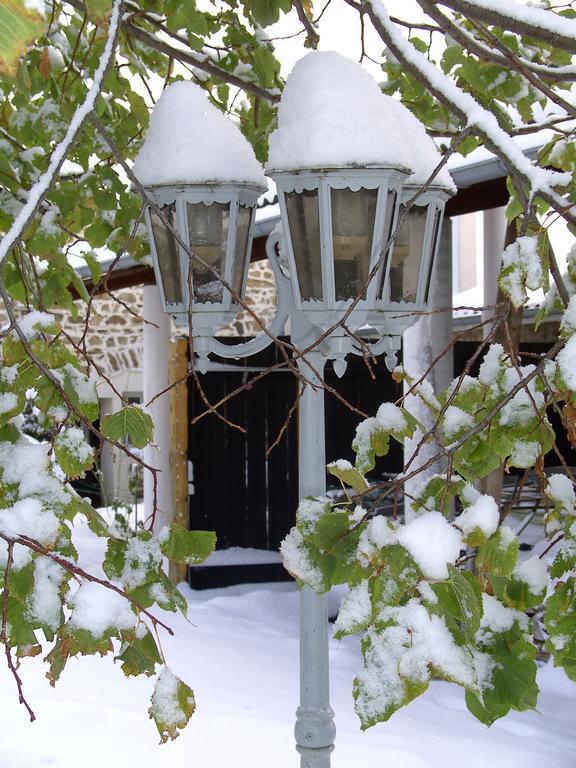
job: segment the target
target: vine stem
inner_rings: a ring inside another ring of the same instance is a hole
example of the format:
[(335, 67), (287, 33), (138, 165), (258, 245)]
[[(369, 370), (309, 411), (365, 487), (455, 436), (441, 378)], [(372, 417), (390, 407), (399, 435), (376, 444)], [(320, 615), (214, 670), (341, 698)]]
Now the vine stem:
[(7, 617), (9, 593), (9, 578), (13, 562), (13, 555), (14, 541), (8, 541), (7, 561), (4, 572), (2, 603), (2, 623), (0, 633), (0, 639), (4, 645), (8, 668), (9, 668), (15, 680), (18, 691), (19, 702), (24, 705), (28, 712), (30, 717), (30, 722), (34, 721), (36, 717), (34, 712), (28, 703), (24, 695), (22, 681), (18, 673), (12, 657), (9, 638), (7, 632)]

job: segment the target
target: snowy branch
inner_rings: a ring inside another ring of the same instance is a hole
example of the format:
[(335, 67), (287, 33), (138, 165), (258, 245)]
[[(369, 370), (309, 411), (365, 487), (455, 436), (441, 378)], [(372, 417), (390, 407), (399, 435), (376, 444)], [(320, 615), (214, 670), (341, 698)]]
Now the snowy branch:
[(526, 5), (509, 0), (441, 0), (441, 4), (447, 6), (468, 18), (472, 18), (510, 30), (531, 37), (544, 41), (555, 47), (562, 48), (570, 52), (576, 53), (576, 20), (560, 16), (552, 11)]
[(106, 44), (98, 67), (94, 75), (93, 81), (84, 101), (77, 109), (62, 140), (53, 151), (48, 168), (29, 191), (26, 202), (18, 214), (9, 230), (0, 242), (0, 264), (4, 261), (10, 250), (17, 242), (39, 208), (45, 195), (49, 190), (80, 132), (85, 121), (94, 108), (101, 91), (104, 79), (113, 61), (117, 43), (123, 0), (114, 0)]

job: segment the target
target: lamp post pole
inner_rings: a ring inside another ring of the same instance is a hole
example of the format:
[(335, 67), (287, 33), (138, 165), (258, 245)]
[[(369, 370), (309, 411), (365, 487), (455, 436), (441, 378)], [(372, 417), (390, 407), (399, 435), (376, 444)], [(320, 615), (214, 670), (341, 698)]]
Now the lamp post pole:
[[(296, 713), (295, 736), (298, 751), (301, 757), (301, 768), (330, 768), (330, 755), (334, 748), (335, 733), (334, 714), (329, 702), (328, 614), (326, 597), (317, 595), (308, 587), (304, 587), (300, 594), (300, 704)], [(324, 394), (321, 378), (326, 359), (320, 352), (314, 351), (307, 354), (305, 360), (300, 359), (298, 365), (308, 383), (301, 383), (301, 394), (298, 413), (299, 489), (299, 498), (324, 495), (326, 491), (325, 472), (325, 437)]]

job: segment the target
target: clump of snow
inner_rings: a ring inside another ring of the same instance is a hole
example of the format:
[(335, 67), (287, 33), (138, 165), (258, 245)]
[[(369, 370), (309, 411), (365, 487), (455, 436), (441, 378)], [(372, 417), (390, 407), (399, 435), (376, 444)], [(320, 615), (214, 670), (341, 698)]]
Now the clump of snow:
[(335, 632), (340, 633), (348, 633), (355, 630), (355, 628), (364, 625), (370, 621), (372, 610), (370, 593), (368, 580), (364, 580), (354, 587), (344, 596), (335, 624)]
[(417, 588), (420, 595), (423, 600), (428, 603), (432, 605), (437, 604), (438, 598), (436, 594), (428, 581), (423, 580), (418, 583)]
[(69, 624), (72, 629), (84, 629), (90, 632), (96, 638), (101, 637), (108, 628), (113, 628), (129, 630), (136, 625), (136, 616), (128, 600), (113, 590), (91, 582), (84, 582), (71, 599), (72, 611)]
[[(297, 62), (287, 80), (279, 106), (278, 127), (270, 136), (268, 166), (272, 171), (363, 166), (399, 166), (414, 171), (407, 183), (416, 185), (425, 182), (441, 159), (437, 148), (418, 119), (398, 101), (383, 94), (375, 80), (359, 64), (336, 53), (313, 51)], [(454, 191), (453, 181), (444, 167), (433, 182)]]
[(4, 484), (18, 484), (20, 497), (30, 496), (38, 498), (46, 503), (67, 504), (70, 500), (70, 495), (56, 478), (49, 473), (50, 459), (48, 454), (49, 446), (38, 444), (32, 444), (24, 439), (17, 443), (0, 442), (0, 469), (2, 473), (2, 480)]
[(30, 340), (36, 337), (46, 330), (54, 329), (56, 321), (53, 316), (48, 313), (34, 310), (22, 316), (18, 321), (18, 326), (27, 339)]
[(0, 532), (7, 537), (14, 539), (23, 536), (34, 539), (44, 545), (48, 545), (54, 542), (58, 534), (59, 520), (50, 509), (46, 508), (38, 498), (25, 497), (15, 502), (13, 506), (0, 509)]
[(508, 549), (513, 543), (517, 541), (517, 536), (513, 529), (508, 526), (502, 525), (499, 530), (499, 549), (504, 550)]
[[(512, 426), (523, 425), (535, 417), (537, 409), (541, 409), (544, 405), (544, 394), (536, 390), (536, 379), (533, 378), (520, 390), (514, 396), (501, 410), (499, 416), (499, 424)], [(502, 387), (505, 394), (509, 392), (525, 377), (531, 374), (535, 368), (532, 364), (518, 368), (507, 368), (502, 379)]]
[(499, 521), (499, 513), (498, 506), (492, 496), (486, 495), (479, 495), (477, 499), (458, 516), (455, 523), (462, 531), (466, 538), (470, 533), (479, 528), (487, 539), (497, 530)]
[(347, 460), (341, 459), (332, 462), (326, 465), (328, 469), (335, 469), (339, 471), (347, 471), (353, 469), (353, 465)]
[(169, 727), (182, 726), (186, 724), (186, 716), (180, 706), (178, 699), (178, 679), (166, 666), (158, 677), (151, 699), (150, 715), (159, 722)]
[(549, 576), (547, 566), (544, 560), (535, 555), (517, 565), (513, 574), (515, 578), (527, 584), (531, 593), (536, 595), (544, 592), (548, 586)]
[(557, 358), (558, 367), (563, 380), (567, 387), (573, 391), (576, 391), (576, 366), (573, 364), (576, 359), (576, 335), (573, 335), (567, 342), (564, 348), (558, 353)]
[(460, 433), (466, 429), (470, 429), (474, 427), (475, 423), (473, 417), (462, 409), (456, 406), (449, 406), (446, 410), (442, 422), (442, 426), (446, 440), (451, 440)]
[(516, 622), (523, 631), (528, 631), (528, 618), (525, 613), (519, 611), (505, 606), (494, 596), (483, 593), (482, 598), (483, 615), (480, 623), (480, 627), (475, 637), (476, 642), (481, 643), (485, 645), (493, 642), (495, 634), (506, 632), (512, 628)]
[(95, 450), (90, 446), (85, 437), (83, 430), (77, 427), (69, 427), (58, 434), (57, 441), (63, 447), (81, 463), (86, 463), (92, 456)]
[(84, 374), (73, 366), (70, 362), (63, 367), (81, 403), (98, 403), (98, 396), (96, 387), (97, 379), (91, 370), (89, 375)]
[(364, 721), (383, 713), (388, 707), (401, 705), (405, 697), (405, 680), (417, 683), (428, 683), (432, 677), (431, 669), (440, 670), (462, 685), (479, 688), (473, 657), (457, 644), (447, 627), (443, 618), (429, 613), (423, 605), (413, 598), (406, 606), (385, 608), (382, 612), (381, 620), (394, 622), (379, 633), (370, 629), (366, 635), (365, 666), (358, 676), (356, 710)]
[(472, 504), (477, 501), (481, 494), (471, 483), (467, 483), (463, 488), (460, 494), (463, 501), (467, 504)]
[(480, 382), (486, 386), (492, 385), (498, 376), (501, 369), (501, 361), (504, 354), (504, 350), (501, 344), (492, 344), (489, 348), (480, 367), (478, 378)]
[(323, 578), (320, 569), (312, 562), (310, 557), (304, 546), (304, 540), (302, 534), (297, 528), (293, 528), (281, 543), (280, 550), (286, 570), (296, 578), (306, 583), (318, 592), (322, 592), (323, 582)]
[(201, 87), (189, 81), (179, 81), (166, 88), (154, 108), (144, 143), (134, 162), (134, 173), (144, 186), (153, 186), (178, 183), (199, 184), (210, 182), (229, 182), (254, 184), (266, 188), (264, 173), (250, 145), (237, 126), (212, 105)]
[(326, 512), (327, 508), (331, 503), (330, 499), (326, 496), (323, 497), (305, 498), (300, 501), (297, 509), (296, 516), (299, 526), (306, 532), (312, 532), (315, 528), (318, 521)]
[(27, 611), (31, 619), (36, 620), (49, 627), (52, 631), (56, 631), (60, 625), (61, 609), (60, 588), (66, 576), (65, 570), (59, 565), (47, 557), (40, 557), (35, 560), (34, 571), (34, 588), (28, 600)]
[(12, 366), (5, 366), (5, 365), (0, 368), (0, 381), (6, 382), (8, 384), (13, 384), (17, 378), (18, 372), (18, 365), (16, 364)]
[(7, 392), (5, 393), (0, 393), (0, 414), (8, 413), (13, 410), (17, 406), (18, 400), (17, 395), (12, 392)]
[(531, 467), (536, 463), (541, 451), (541, 444), (535, 441), (524, 441), (516, 440), (509, 458), (509, 464), (521, 468), (527, 468)]
[(440, 410), (440, 404), (435, 394), (431, 383), (427, 380), (423, 380), (414, 386), (412, 391), (416, 395), (428, 406), (434, 410)]
[(377, 554), (380, 549), (397, 542), (397, 533), (398, 525), (381, 515), (379, 515), (370, 519), (366, 527), (362, 532), (359, 541), (357, 549), (357, 558), (362, 565), (368, 565), (372, 557)]
[(537, 238), (533, 236), (520, 237), (506, 248), (502, 255), (502, 268), (508, 270), (506, 274), (501, 274), (499, 281), (501, 287), (510, 297), (515, 307), (521, 307), (527, 298), (526, 289), (536, 290), (542, 287), (543, 273), (541, 261), (537, 249)]
[(573, 484), (569, 477), (563, 474), (553, 474), (548, 477), (545, 492), (549, 499), (555, 503), (559, 504), (563, 513), (568, 514), (574, 514), (576, 506), (576, 497)]
[(564, 312), (560, 325), (561, 334), (566, 338), (576, 333), (576, 296), (571, 296), (568, 306)]
[(400, 434), (406, 430), (407, 426), (406, 419), (401, 409), (393, 403), (387, 402), (380, 405), (376, 414), (376, 420), (382, 428), (389, 432)]
[(137, 537), (133, 537), (128, 542), (125, 557), (125, 564), (121, 575), (120, 580), (125, 589), (131, 590), (144, 583), (148, 573), (157, 571), (162, 559), (162, 553), (158, 541), (154, 538), (147, 540), (143, 540)]
[(435, 511), (425, 513), (400, 528), (397, 533), (398, 542), (408, 551), (426, 578), (433, 579), (446, 579), (448, 575), (447, 563), (454, 564), (459, 556), (463, 546), (461, 535), (443, 516), (440, 512)]
[(54, 47), (50, 45), (47, 49), (51, 68), (54, 71), (59, 71), (63, 69), (65, 65), (65, 61), (62, 53), (59, 49)]
[(375, 417), (369, 417), (358, 424), (352, 446), (355, 451), (362, 457), (370, 448), (373, 436), (376, 431), (382, 428), (381, 426)]

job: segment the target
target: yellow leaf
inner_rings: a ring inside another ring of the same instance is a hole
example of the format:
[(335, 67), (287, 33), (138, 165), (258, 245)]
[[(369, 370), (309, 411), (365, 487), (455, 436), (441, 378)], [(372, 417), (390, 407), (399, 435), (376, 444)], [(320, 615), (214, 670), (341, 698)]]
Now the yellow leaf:
[(38, 11), (26, 6), (22, 0), (2, 0), (0, 7), (0, 73), (15, 78), (18, 60), (28, 49), (31, 45), (45, 30), (47, 26), (47, 20), (42, 17)]
[(48, 47), (45, 46), (42, 55), (39, 66), (39, 71), (42, 78), (45, 79), (50, 75), (51, 69), (51, 65)]

